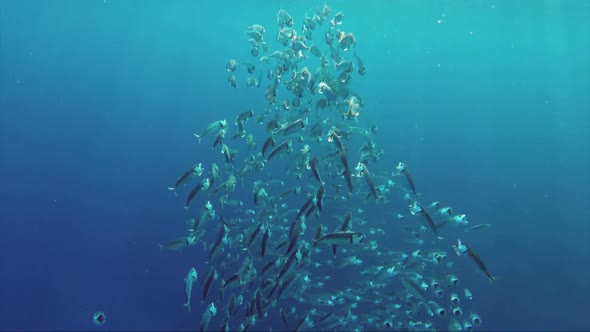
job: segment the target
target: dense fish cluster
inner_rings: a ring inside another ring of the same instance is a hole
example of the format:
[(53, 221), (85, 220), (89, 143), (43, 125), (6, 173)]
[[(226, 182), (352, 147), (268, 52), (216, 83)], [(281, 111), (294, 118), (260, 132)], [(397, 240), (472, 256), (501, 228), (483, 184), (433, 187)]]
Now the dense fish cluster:
[(486, 224), (469, 227), (467, 216), (437, 202), (424, 202), (408, 167), (402, 162), (392, 165), (379, 165), (383, 151), (375, 140), (377, 125), (360, 126), (364, 105), (363, 98), (352, 90), (352, 82), (366, 73), (365, 65), (356, 52), (356, 39), (353, 33), (344, 30), (345, 15), (325, 6), (304, 17), (302, 24), (296, 27), (294, 19), (284, 10), (278, 11), (276, 33), (260, 25), (252, 25), (246, 29), (252, 58), (245, 61), (229, 60), (226, 65), (229, 85), (236, 88), (244, 85), (262, 90), (268, 106), (261, 110), (244, 109), (235, 118), (215, 121), (194, 136), (199, 143), (209, 145), (221, 152), (219, 160), (209, 164), (202, 160), (183, 173), (170, 190), (179, 191), (188, 186), (183, 206), (195, 216), (188, 221), (186, 233), (180, 238), (161, 244), (162, 249), (200, 249), (208, 270), (200, 271), (191, 266), (184, 280), (184, 307), (191, 312), (191, 303), (202, 301), (206, 310), (200, 316), (200, 330), (258, 330), (263, 326), (281, 330), (471, 330), (483, 322), (470, 307), (471, 293), (456, 275), (448, 250), (470, 258), (488, 279), (495, 279), (474, 249), (457, 237), (490, 227)]

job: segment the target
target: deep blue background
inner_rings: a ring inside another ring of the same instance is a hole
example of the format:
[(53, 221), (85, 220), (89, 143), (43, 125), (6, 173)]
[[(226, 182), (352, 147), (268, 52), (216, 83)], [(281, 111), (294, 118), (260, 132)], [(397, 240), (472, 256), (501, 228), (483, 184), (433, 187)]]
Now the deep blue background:
[[(278, 1), (213, 2), (187, 1), (30, 1), (0, 1), (0, 329), (93, 329), (91, 314), (98, 309), (107, 312), (107, 329), (189, 329), (197, 326), (201, 314), (188, 315), (182, 307), (182, 280), (190, 263), (202, 259), (191, 252), (161, 254), (156, 244), (176, 236), (186, 216), (177, 199), (165, 190), (190, 163), (213, 159), (209, 146), (197, 145), (191, 137), (215, 119), (231, 118), (248, 107), (265, 107), (261, 93), (227, 87), (225, 63), (229, 58), (248, 56), (245, 27), (256, 22), (275, 32), (275, 13), (282, 7), (291, 13), (299, 25), (302, 17), (324, 2)], [(354, 85), (366, 104), (362, 115), (380, 123), (379, 141), (386, 146), (382, 166), (402, 160), (410, 166), (421, 191), (467, 214), (472, 223), (493, 223), (488, 233), (471, 237), (501, 280), (491, 286), (473, 269), (464, 269), (479, 281), (473, 305), (482, 316), (486, 329), (589, 329), (586, 306), (590, 288), (590, 215), (588, 204), (590, 197), (590, 7), (586, 1), (431, 1), (397, 1), (329, 2), (333, 10), (345, 12), (345, 29), (353, 32), (369, 72)]]

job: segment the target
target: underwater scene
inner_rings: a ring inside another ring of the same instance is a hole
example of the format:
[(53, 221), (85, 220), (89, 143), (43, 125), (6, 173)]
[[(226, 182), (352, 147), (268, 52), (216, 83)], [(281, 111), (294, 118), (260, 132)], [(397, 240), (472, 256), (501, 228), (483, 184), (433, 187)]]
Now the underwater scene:
[(0, 2), (0, 253), (0, 330), (357, 331), (438, 331), (589, 330), (587, 314), (590, 292), (590, 1), (406, 1), (203, 1), (27, 0)]

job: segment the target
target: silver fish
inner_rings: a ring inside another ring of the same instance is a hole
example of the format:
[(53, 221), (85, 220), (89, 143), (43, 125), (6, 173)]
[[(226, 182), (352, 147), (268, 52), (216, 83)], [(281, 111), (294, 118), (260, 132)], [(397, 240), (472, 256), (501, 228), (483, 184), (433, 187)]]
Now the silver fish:
[(354, 244), (356, 245), (362, 243), (365, 237), (362, 233), (358, 232), (348, 231), (346, 232), (335, 232), (326, 234), (321, 237), (315, 241), (315, 244), (324, 243), (335, 245), (344, 244)]
[(198, 275), (195, 268), (194, 267), (189, 270), (187, 277), (184, 279), (185, 285), (185, 302), (184, 306), (187, 307), (189, 312), (191, 311), (191, 306), (190, 304), (193, 285), (197, 280), (198, 276)]

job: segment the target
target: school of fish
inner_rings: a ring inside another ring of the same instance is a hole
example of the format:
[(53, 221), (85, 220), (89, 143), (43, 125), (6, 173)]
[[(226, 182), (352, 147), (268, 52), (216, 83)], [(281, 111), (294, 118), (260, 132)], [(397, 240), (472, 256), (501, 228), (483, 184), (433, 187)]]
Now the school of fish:
[(286, 10), (278, 10), (276, 32), (256, 24), (246, 28), (252, 58), (245, 61), (229, 60), (226, 65), (229, 87), (257, 88), (264, 92), (266, 108), (238, 110), (235, 119), (219, 119), (193, 135), (197, 144), (209, 144), (219, 152), (219, 161), (198, 161), (182, 174), (169, 190), (176, 192), (191, 216), (181, 237), (160, 244), (161, 250), (199, 250), (207, 270), (198, 271), (191, 265), (184, 280), (184, 308), (191, 313), (191, 303), (206, 308), (201, 316), (195, 316), (195, 327), (200, 330), (245, 331), (271, 326), (273, 330), (392, 330), (472, 330), (483, 324), (480, 316), (470, 308), (471, 293), (456, 275), (452, 252), (474, 262), (473, 268), (491, 281), (496, 279), (472, 245), (458, 238), (490, 228), (489, 224), (471, 226), (465, 214), (459, 214), (437, 201), (426, 203), (419, 191), (419, 181), (405, 164), (383, 165), (379, 162), (384, 152), (375, 139), (378, 131), (376, 124), (360, 125), (365, 105), (362, 97), (353, 91), (353, 81), (365, 75), (368, 70), (356, 51), (357, 40), (352, 32), (344, 30), (345, 15), (324, 6), (305, 16), (299, 27)]

